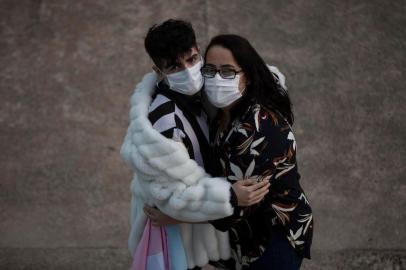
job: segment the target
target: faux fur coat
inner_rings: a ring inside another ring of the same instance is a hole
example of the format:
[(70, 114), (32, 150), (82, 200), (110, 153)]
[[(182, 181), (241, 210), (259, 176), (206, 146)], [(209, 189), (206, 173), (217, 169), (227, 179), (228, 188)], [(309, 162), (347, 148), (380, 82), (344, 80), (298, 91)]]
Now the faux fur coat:
[[(134, 171), (133, 179), (131, 185), (132, 198), (131, 203), (131, 230), (128, 244), (131, 254), (133, 254), (140, 239), (146, 222), (146, 217), (143, 211), (143, 205), (157, 206), (161, 211), (174, 218), (186, 221), (194, 222), (212, 220), (233, 214), (233, 208), (230, 202), (230, 184), (223, 178), (213, 178), (205, 172), (205, 170), (189, 157), (187, 150), (183, 144), (167, 138), (154, 129), (148, 119), (148, 108), (152, 101), (152, 96), (157, 78), (154, 73), (148, 73), (137, 86), (131, 98), (130, 123), (120, 152), (124, 160), (131, 166)], [(230, 250), (228, 238), (228, 234), (217, 230), (210, 224), (190, 224), (182, 223), (181, 232), (189, 268), (206, 265), (211, 260), (226, 259), (230, 257)]]

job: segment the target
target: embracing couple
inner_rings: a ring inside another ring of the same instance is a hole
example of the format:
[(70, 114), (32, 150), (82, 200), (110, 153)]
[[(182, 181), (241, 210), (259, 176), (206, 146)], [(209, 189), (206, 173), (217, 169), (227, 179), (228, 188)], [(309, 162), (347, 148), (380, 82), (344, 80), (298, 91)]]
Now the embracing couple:
[(154, 64), (152, 73), (147, 74), (137, 86), (131, 98), (130, 123), (120, 153), (134, 171), (131, 187), (131, 230), (128, 244), (130, 252), (134, 254), (148, 220), (155, 226), (162, 226), (166, 233), (171, 270), (198, 269), (208, 263), (219, 269), (299, 269), (303, 258), (309, 258), (313, 231), (313, 219), (311, 207), (299, 182), (300, 177), (296, 157), (296, 144), (292, 126), (294, 120), (291, 103), (285, 85), (285, 78), (276, 67), (268, 66), (246, 39), (237, 35), (221, 35), (213, 37), (203, 54), (197, 44), (194, 31), (190, 23), (171, 19), (149, 29), (145, 39), (145, 47)]

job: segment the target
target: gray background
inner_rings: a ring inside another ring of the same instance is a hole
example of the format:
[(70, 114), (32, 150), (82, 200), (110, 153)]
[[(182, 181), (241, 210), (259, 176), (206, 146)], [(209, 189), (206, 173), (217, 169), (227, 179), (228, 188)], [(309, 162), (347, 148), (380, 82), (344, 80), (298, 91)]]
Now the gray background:
[(233, 1), (185, 0), (181, 1), (35, 0), (0, 0), (0, 269), (128, 269), (130, 262), (127, 246), (131, 172), (119, 156), (119, 150), (128, 125), (129, 97), (136, 84), (152, 66), (143, 48), (143, 39), (148, 28), (153, 24), (172, 17), (190, 20), (195, 28), (201, 47), (205, 47), (212, 36), (221, 33), (236, 33), (248, 38), (266, 61), (279, 67), (286, 77), (296, 116), (295, 130), (303, 185), (314, 209), (315, 229), (312, 261), (304, 261), (304, 269), (406, 269), (406, 187), (405, 183), (406, 131), (405, 57), (406, 45), (406, 2), (401, 0), (385, 1), (329, 1), (323, 0)]

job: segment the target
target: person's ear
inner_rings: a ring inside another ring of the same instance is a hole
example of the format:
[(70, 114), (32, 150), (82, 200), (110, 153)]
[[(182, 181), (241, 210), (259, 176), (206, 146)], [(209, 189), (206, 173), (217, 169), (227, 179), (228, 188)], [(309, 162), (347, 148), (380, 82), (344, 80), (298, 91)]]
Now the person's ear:
[(157, 75), (158, 79), (160, 80), (164, 78), (164, 75), (160, 69), (155, 65), (153, 65), (152, 68)]
[(200, 46), (196, 46), (197, 51), (201, 57), (202, 60), (204, 61), (203, 51), (201, 50)]
[(249, 79), (248, 78), (244, 72), (243, 72), (240, 77), (243, 81), (245, 85), (249, 85), (250, 83)]
[(161, 75), (162, 74), (158, 67), (155, 65), (152, 66), (153, 71), (154, 71), (159, 75)]
[(246, 75), (244, 74), (246, 73), (242, 73), (240, 77), (239, 90), (243, 92), (241, 93), (244, 93), (247, 87), (250, 83)]

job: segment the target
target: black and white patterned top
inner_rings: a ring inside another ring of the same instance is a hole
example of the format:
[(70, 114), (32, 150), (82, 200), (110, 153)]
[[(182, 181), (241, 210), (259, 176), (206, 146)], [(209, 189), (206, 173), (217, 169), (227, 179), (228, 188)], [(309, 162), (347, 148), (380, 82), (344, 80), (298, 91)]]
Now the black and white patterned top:
[(211, 222), (215, 227), (223, 231), (229, 230), (232, 247), (240, 264), (248, 265), (259, 257), (262, 253), (270, 236), (268, 235), (270, 226), (282, 226), (286, 236), (290, 243), (302, 257), (310, 258), (310, 249), (313, 231), (313, 220), (312, 211), (307, 198), (299, 182), (300, 177), (296, 160), (296, 153), (297, 147), (293, 131), (289, 124), (278, 111), (264, 107), (251, 101), (246, 101), (241, 112), (233, 119), (225, 130), (212, 133), (212, 145), (216, 150), (221, 163), (222, 173), (232, 183), (240, 179), (249, 178), (254, 178), (260, 181), (267, 179), (271, 182), (270, 191), (261, 202), (250, 207), (236, 207), (233, 216)]
[(157, 86), (153, 100), (149, 108), (149, 113), (148, 117), (154, 128), (166, 137), (183, 143), (186, 147), (191, 158), (195, 160), (200, 166), (204, 167), (205, 160), (211, 155), (208, 152), (209, 146), (208, 121), (207, 116), (203, 109), (200, 101), (199, 94), (191, 97), (172, 91), (164, 82), (160, 82)]

